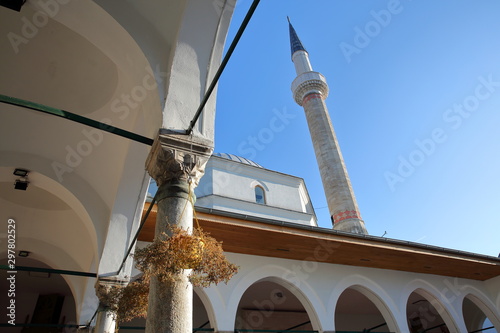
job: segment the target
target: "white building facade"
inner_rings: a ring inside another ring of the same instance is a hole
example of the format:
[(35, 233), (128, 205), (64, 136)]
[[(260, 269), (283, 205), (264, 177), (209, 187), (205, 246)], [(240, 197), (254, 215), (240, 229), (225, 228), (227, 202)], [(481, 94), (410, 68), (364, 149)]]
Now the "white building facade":
[(231, 212), (242, 215), (247, 214), (251, 216), (315, 226), (317, 226), (315, 214), (306, 188), (303, 179), (281, 173), (268, 170), (252, 161), (235, 155), (215, 153), (207, 164), (204, 175), (199, 185), (195, 190), (197, 207)]
[[(300, 202), (287, 206), (293, 197), (300, 198), (302, 203), (308, 203), (308, 197), (301, 179), (272, 171), (244, 158), (229, 154), (214, 154), (207, 164), (207, 176), (203, 177), (197, 189), (196, 211), (201, 227), (222, 242), (228, 258), (239, 266), (239, 272), (227, 283), (204, 289), (195, 289), (194, 328), (219, 332), (252, 331), (383, 332), (478, 332), (485, 328), (485, 332), (495, 332), (499, 326), (500, 279), (499, 260), (495, 258), (366, 235), (360, 235), (316, 227), (315, 223), (304, 222), (304, 211), (292, 207), (304, 207)], [(140, 247), (150, 242), (155, 216), (149, 218), (140, 237)], [(260, 204), (254, 188), (264, 186), (266, 202)], [(282, 190), (286, 199), (280, 204), (270, 199), (274, 195), (280, 196), (281, 192), (272, 188)], [(129, 324), (140, 327), (143, 323), (139, 320)]]

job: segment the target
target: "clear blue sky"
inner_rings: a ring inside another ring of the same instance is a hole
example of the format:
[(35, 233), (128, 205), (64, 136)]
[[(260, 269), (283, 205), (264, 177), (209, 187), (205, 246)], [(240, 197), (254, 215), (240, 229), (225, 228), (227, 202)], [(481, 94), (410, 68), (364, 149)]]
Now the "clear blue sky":
[[(442, 0), (359, 1), (343, 0), (262, 0), (222, 77), (218, 87), (215, 150), (247, 157), (270, 169), (304, 178), (321, 227), (332, 227), (303, 110), (293, 101), (290, 85), (295, 75), (290, 53), (287, 14), (310, 56), (313, 68), (326, 76), (330, 89), (327, 103), (363, 218), (370, 234), (405, 240), (495, 256), (500, 253), (500, 1)], [(250, 5), (251, 0), (238, 0), (227, 43), (231, 41)], [(271, 123), (279, 114), (282, 126), (272, 129)]]

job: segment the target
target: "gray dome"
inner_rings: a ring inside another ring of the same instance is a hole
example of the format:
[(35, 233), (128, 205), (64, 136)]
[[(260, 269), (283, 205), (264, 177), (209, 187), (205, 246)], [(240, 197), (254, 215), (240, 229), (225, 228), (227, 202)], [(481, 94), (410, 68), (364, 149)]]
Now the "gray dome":
[(214, 156), (230, 160), (245, 164), (261, 168), (263, 168), (261, 165), (255, 162), (243, 157), (238, 156), (233, 154), (221, 153), (213, 153), (213, 157)]

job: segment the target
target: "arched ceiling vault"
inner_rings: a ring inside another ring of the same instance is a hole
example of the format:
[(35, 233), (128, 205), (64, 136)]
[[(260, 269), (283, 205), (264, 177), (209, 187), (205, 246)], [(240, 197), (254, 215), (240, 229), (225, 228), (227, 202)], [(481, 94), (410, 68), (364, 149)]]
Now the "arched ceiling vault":
[[(40, 7), (42, 2), (27, 2), (19, 13), (0, 6), (0, 30), (5, 38), (0, 39), (0, 71), (2, 75), (0, 82), (0, 94), (30, 101), (61, 109), (152, 138), (161, 124), (161, 110), (157, 83), (149, 62), (141, 49), (125, 29), (108, 13), (93, 1), (74, 1), (64, 4), (54, 1), (57, 7)], [(132, 144), (146, 156), (150, 147), (79, 124), (38, 112), (0, 103), (0, 181), (0, 203), (3, 218), (14, 218), (20, 229), (19, 239), (43, 239), (71, 256), (81, 270), (89, 270), (92, 263), (103, 249), (107, 229), (123, 174), (135, 174), (137, 179), (130, 180), (130, 197), (136, 200), (144, 174), (144, 160), (125, 164)], [(30, 170), (28, 178), (30, 183), (26, 191), (15, 190), (13, 185), (16, 178), (12, 173), (16, 167)], [(59, 268), (69, 269), (70, 262), (59, 262), (53, 264)], [(31, 248), (33, 252), (47, 250), (41, 248)]]

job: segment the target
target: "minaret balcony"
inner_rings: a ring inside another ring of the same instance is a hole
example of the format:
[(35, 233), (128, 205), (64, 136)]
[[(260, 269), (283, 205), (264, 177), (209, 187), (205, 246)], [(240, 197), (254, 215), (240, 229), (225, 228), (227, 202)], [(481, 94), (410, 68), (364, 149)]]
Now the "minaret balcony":
[(296, 77), (292, 84), (291, 88), (294, 95), (294, 98), (297, 103), (302, 106), (302, 103), (305, 96), (311, 93), (317, 93), (321, 94), (324, 100), (328, 95), (329, 89), (327, 84), (326, 79), (321, 73), (312, 71), (303, 73)]

